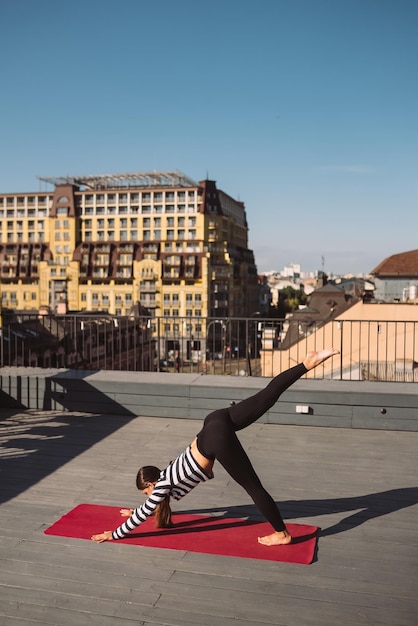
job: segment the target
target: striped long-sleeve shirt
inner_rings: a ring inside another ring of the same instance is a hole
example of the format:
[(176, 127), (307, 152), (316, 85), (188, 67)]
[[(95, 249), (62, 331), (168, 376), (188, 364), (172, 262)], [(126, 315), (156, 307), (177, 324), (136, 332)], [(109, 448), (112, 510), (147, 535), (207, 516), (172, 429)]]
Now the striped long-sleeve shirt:
[(166, 469), (161, 471), (160, 477), (154, 488), (151, 496), (146, 500), (144, 504), (134, 510), (133, 514), (125, 522), (112, 532), (112, 539), (120, 539), (126, 536), (129, 532), (137, 527), (151, 515), (153, 514), (157, 507), (167, 496), (172, 496), (175, 500), (179, 500), (186, 495), (196, 486), (200, 483), (213, 478), (213, 473), (208, 474), (202, 469), (193, 456), (189, 445), (189, 447), (175, 459)]

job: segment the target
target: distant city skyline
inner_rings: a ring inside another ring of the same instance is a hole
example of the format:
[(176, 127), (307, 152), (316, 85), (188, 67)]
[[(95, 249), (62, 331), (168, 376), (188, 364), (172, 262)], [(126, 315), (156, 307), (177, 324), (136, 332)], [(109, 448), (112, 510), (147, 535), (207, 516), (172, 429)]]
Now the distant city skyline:
[(221, 190), (245, 203), (249, 228), (249, 246), (254, 252), (259, 274), (297, 261), (305, 272), (323, 269), (329, 274), (368, 273), (388, 256), (418, 248), (418, 83), (416, 79), (418, 4), (415, 0), (353, 0), (347, 3), (330, 0), (222, 0), (214, 0), (208, 5), (185, 0), (155, 4), (126, 0), (117, 5), (109, 0), (64, 3), (19, 0), (4, 4), (2, 14), (3, 34), (0, 49), (4, 63), (0, 73), (5, 92), (0, 102), (0, 192), (39, 191), (37, 176), (118, 173), (155, 170), (179, 170), (195, 180), (214, 179)]

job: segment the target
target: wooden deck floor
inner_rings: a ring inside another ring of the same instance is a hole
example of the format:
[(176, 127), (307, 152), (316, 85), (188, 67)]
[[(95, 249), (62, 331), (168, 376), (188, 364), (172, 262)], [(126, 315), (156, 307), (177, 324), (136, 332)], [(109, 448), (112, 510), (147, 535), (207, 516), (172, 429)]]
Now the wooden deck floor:
[[(202, 424), (191, 420), (117, 417), (47, 412), (17, 412), (1, 410), (0, 483), (0, 626), (25, 626), (38, 623), (65, 626), (131, 626), (135, 625), (246, 626), (362, 625), (415, 626), (418, 622), (418, 433), (336, 429), (293, 426), (255, 425), (241, 433), (241, 439), (264, 483), (279, 503), (285, 519), (321, 526), (316, 562), (308, 566), (257, 561), (158, 549), (130, 548), (121, 544), (99, 544), (44, 535), (43, 531), (62, 515), (81, 502), (134, 507), (140, 500), (133, 481), (139, 465), (150, 463), (165, 464), (184, 448)], [(246, 494), (228, 478), (220, 466), (215, 464), (215, 479), (201, 486), (174, 507), (179, 511), (227, 511), (229, 515), (257, 515)], [(98, 532), (103, 530), (98, 519)]]

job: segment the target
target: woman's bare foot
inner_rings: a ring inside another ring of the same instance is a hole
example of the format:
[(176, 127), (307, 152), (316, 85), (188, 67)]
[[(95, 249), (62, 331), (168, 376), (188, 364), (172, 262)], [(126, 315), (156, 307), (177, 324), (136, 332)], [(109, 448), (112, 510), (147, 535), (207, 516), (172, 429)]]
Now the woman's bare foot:
[(286, 545), (291, 544), (292, 538), (289, 532), (286, 530), (280, 532), (276, 531), (271, 534), (267, 536), (262, 537), (258, 537), (258, 543), (268, 546), (281, 545)]
[(329, 349), (325, 349), (317, 352), (313, 351), (312, 352), (308, 352), (303, 362), (308, 371), (309, 370), (315, 368), (329, 358), (337, 354), (339, 354), (339, 350), (333, 348)]

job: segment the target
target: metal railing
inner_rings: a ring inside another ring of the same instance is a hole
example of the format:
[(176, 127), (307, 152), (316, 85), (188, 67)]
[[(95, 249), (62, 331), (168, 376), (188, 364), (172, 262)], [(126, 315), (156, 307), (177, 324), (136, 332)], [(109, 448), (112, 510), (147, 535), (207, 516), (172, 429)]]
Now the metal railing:
[(5, 322), (0, 331), (0, 367), (31, 367), (99, 370), (162, 371), (166, 372), (271, 377), (302, 360), (308, 350), (318, 350), (325, 346), (335, 346), (341, 353), (310, 373), (308, 377), (344, 380), (361, 380), (407, 382), (417, 382), (418, 321), (394, 321), (334, 320), (325, 324), (307, 323), (289, 319), (173, 317), (117, 317), (99, 314), (57, 316), (19, 313)]

